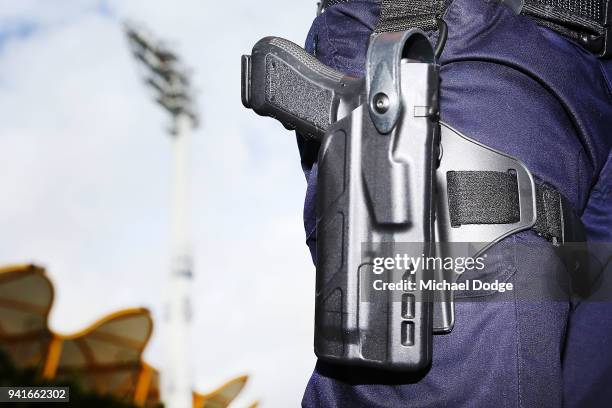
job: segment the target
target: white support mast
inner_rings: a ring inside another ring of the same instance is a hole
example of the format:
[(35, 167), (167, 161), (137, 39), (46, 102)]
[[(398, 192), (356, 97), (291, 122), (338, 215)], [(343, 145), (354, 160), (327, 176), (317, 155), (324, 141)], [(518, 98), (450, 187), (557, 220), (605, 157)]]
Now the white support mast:
[(189, 232), (189, 192), (190, 146), (192, 129), (197, 125), (198, 118), (194, 110), (189, 78), (175, 53), (158, 41), (154, 41), (142, 32), (126, 24), (126, 31), (133, 54), (147, 69), (146, 82), (155, 92), (156, 101), (172, 115), (173, 125), (171, 131), (173, 151), (173, 175), (172, 237), (171, 262), (167, 285), (164, 289), (165, 309), (165, 320), (163, 338), (163, 348), (165, 355), (165, 365), (161, 375), (162, 389), (162, 399), (167, 408), (188, 408), (192, 407), (192, 369), (189, 358), (189, 347), (191, 316), (191, 299), (190, 292), (193, 275), (191, 247)]

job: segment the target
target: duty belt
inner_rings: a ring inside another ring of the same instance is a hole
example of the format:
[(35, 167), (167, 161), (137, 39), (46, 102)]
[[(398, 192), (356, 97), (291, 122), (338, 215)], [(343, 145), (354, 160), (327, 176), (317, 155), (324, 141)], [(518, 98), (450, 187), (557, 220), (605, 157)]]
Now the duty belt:
[[(536, 22), (578, 42), (590, 51), (602, 58), (612, 57), (612, 0), (524, 0), (521, 8), (519, 0), (517, 11), (536, 20)], [(403, 31), (412, 28), (419, 28), (426, 31), (433, 31), (438, 29), (437, 22), (452, 0), (371, 0), (380, 4), (380, 16), (375, 32)], [(322, 0), (319, 6), (320, 12), (336, 4), (350, 2), (354, 0)], [(502, 3), (512, 3), (512, 1), (498, 0)]]

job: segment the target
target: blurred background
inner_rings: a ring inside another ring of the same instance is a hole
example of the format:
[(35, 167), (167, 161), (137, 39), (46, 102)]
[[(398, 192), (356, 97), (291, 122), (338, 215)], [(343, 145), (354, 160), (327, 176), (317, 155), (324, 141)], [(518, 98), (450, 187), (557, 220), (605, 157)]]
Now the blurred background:
[(137, 21), (171, 46), (191, 70), (201, 123), (192, 136), (191, 229), (194, 261), (192, 351), (194, 389), (210, 390), (239, 374), (249, 374), (249, 382), (233, 406), (245, 406), (258, 399), (263, 407), (297, 407), (315, 361), (312, 346), (314, 291), (314, 270), (305, 243), (301, 214), (305, 183), (293, 134), (273, 120), (261, 118), (243, 108), (240, 101), (240, 54), (249, 53), (256, 40), (268, 35), (282, 36), (302, 45), (316, 10), (315, 1), (223, 2), (188, 0), (0, 0), (0, 186), (3, 193), (0, 202), (1, 264), (35, 263), (45, 268), (55, 287), (55, 301), (49, 317), (49, 328), (58, 333), (72, 333), (121, 308), (147, 307), (156, 324), (143, 357), (163, 372), (163, 299), (170, 263), (172, 141), (167, 132), (171, 117), (154, 103), (128, 47), (122, 25), (125, 20)]

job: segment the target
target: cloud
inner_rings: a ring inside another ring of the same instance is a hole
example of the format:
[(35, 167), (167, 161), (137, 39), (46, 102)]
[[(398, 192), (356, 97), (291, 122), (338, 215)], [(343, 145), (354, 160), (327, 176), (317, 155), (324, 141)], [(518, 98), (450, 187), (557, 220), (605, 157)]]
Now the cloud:
[[(253, 375), (241, 401), (259, 398), (269, 407), (297, 406), (313, 365), (312, 336), (314, 274), (305, 245), (301, 219), (304, 183), (293, 135), (270, 119), (260, 118), (240, 106), (239, 59), (262, 36), (273, 34), (302, 42), (314, 13), (314, 3), (273, 1), (265, 5), (243, 0), (228, 6), (214, 2), (108, 1), (0, 1), (0, 22), (11, 29), (0, 31), (0, 183), (5, 197), (0, 203), (3, 244), (0, 248), (1, 262), (35, 261), (47, 266), (59, 292), (51, 323), (56, 330), (74, 331), (116, 308), (144, 305), (151, 308), (157, 320), (161, 320), (161, 299), (169, 263), (171, 141), (164, 129), (170, 119), (151, 102), (127, 48), (119, 22), (127, 18), (143, 23), (158, 35), (173, 41), (179, 53), (193, 70), (203, 124), (193, 135), (192, 232), (196, 275), (193, 292), (195, 314), (193, 359), (197, 389), (207, 390), (244, 371)], [(147, 355), (157, 366), (163, 363), (162, 332), (157, 330)]]

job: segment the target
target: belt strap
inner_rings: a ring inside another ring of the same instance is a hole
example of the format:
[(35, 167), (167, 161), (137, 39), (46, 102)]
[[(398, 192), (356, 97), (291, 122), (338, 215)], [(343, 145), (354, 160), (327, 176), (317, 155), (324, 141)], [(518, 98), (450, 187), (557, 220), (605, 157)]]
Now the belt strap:
[(432, 31), (437, 30), (437, 21), (446, 9), (451, 0), (380, 0), (380, 15), (378, 23), (375, 29), (376, 32), (401, 31), (411, 28), (419, 28), (425, 31)]
[[(524, 0), (521, 13), (534, 18), (537, 22), (577, 41), (592, 52), (603, 58), (612, 57), (612, 0)], [(374, 0), (380, 4), (380, 16), (375, 32), (401, 31), (413, 28), (419, 28), (426, 31), (433, 31), (437, 29), (436, 19), (440, 18), (452, 0)], [(333, 5), (353, 1), (351, 0), (323, 0), (320, 4), (322, 10)], [(496, 0), (503, 3), (508, 0)]]
[[(448, 171), (447, 179), (449, 207), (451, 226), (456, 227), (468, 224), (508, 224), (520, 221), (519, 193), (516, 174), (491, 171)], [(537, 217), (536, 222), (532, 229), (540, 235), (556, 245), (566, 242), (579, 242), (584, 241), (583, 229), (580, 219), (576, 216), (569, 203), (555, 188), (540, 182), (536, 182), (536, 209)]]

